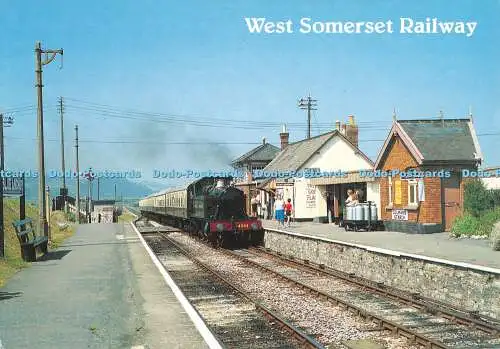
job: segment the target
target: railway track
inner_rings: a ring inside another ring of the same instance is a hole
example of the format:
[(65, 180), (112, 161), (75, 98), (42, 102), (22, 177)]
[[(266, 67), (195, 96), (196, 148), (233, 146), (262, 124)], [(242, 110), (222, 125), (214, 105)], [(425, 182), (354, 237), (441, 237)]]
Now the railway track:
[(150, 232), (151, 225), (141, 223), (137, 227), (169, 273), (186, 296), (204, 319), (221, 343), (228, 348), (323, 348), (323, 346), (271, 310), (258, 302), (225, 278), (212, 268), (199, 261), (197, 257), (185, 249), (169, 237), (164, 231), (176, 231), (170, 228)]
[(358, 280), (352, 282), (348, 282), (331, 272), (297, 262), (269, 252), (263, 249), (248, 249), (250, 250), (222, 251), (227, 254), (235, 257), (251, 265), (307, 290), (318, 297), (329, 300), (348, 309), (365, 318), (376, 322), (381, 329), (386, 329), (407, 338), (412, 342), (431, 348), (451, 348), (462, 349), (485, 348), (500, 348), (500, 333), (498, 324), (494, 324), (478, 318), (463, 317), (456, 311), (446, 311), (437, 307), (433, 307), (416, 297), (412, 299), (388, 290), (383, 291), (383, 285), (369, 285)]
[[(326, 301), (343, 309), (375, 325), (374, 327), (364, 329), (369, 332), (380, 332), (379, 339), (388, 331), (393, 334), (408, 339), (407, 344), (400, 343), (392, 344), (388, 343), (387, 348), (409, 348), (415, 345), (419, 347), (468, 349), (481, 348), (500, 348), (499, 324), (492, 319), (454, 309), (448, 309), (446, 304), (424, 299), (417, 294), (410, 294), (395, 290), (380, 284), (358, 278), (353, 275), (330, 270), (321, 265), (313, 265), (307, 261), (298, 261), (264, 249), (234, 250), (214, 250), (207, 246), (192, 249), (194, 244), (201, 244), (179, 234), (173, 234), (179, 247), (203, 257), (201, 250), (208, 249), (237, 260), (252, 268), (257, 269), (307, 293), (319, 301)], [(324, 338), (320, 342), (345, 348), (346, 341), (338, 341), (325, 340), (320, 326), (309, 328), (302, 326), (306, 332), (317, 338)], [(212, 268), (217, 268), (222, 278), (228, 278), (227, 273), (221, 272), (216, 263)], [(361, 338), (360, 334), (351, 334), (350, 338)], [(207, 260), (199, 261), (208, 266)]]

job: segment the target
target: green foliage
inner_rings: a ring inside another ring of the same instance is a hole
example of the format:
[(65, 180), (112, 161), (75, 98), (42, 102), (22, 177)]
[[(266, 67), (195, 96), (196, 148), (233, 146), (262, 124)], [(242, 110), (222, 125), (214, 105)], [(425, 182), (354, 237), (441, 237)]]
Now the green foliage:
[(469, 214), (465, 214), (462, 216), (458, 217), (454, 220), (453, 225), (450, 232), (452, 236), (458, 237), (463, 235), (468, 236), (472, 235), (479, 230), (480, 224), (478, 218), (475, 217)]
[(71, 212), (67, 212), (66, 214), (65, 212), (65, 217), (67, 221), (72, 222), (76, 222), (76, 216), (75, 214)]
[(491, 196), (481, 180), (473, 180), (465, 183), (464, 194), (464, 208), (467, 213), (477, 218), (484, 212), (492, 207), (492, 194)]
[(451, 234), (456, 237), (461, 236), (490, 236), (492, 232), (494, 224), (500, 220), (500, 207), (496, 207), (483, 213), (480, 217), (476, 217), (468, 213), (466, 213), (462, 216), (456, 218), (454, 222), (451, 230)]

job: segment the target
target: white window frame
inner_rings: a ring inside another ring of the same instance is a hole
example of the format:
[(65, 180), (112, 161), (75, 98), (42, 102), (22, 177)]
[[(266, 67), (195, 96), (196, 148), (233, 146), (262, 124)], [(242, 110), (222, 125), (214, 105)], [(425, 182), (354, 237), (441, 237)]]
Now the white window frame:
[(389, 206), (392, 206), (393, 204), (392, 193), (393, 189), (392, 187), (393, 185), (392, 180), (392, 176), (388, 176), (388, 186), (389, 202)]
[[(409, 179), (408, 182), (408, 206), (417, 206), (418, 204), (418, 181), (414, 179)], [(410, 201), (411, 195), (411, 191), (414, 190), (414, 202), (412, 202)]]

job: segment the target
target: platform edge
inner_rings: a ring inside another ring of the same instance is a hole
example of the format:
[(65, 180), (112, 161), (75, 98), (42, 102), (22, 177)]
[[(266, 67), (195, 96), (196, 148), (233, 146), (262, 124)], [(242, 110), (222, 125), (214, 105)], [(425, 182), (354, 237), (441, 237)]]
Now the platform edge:
[(143, 237), (134, 225), (135, 224), (130, 223), (153, 262), (183, 308), (184, 309), (210, 349), (224, 349), (194, 308), (176, 284), (157, 257), (147, 244)]

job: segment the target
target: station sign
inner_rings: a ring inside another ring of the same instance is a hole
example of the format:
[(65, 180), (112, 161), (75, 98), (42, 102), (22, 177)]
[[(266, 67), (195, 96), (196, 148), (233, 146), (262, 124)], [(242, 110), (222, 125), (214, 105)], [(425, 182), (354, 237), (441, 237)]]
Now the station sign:
[(394, 220), (398, 220), (403, 221), (401, 220), (407, 221), (408, 219), (408, 210), (393, 210), (392, 213), (392, 219)]
[(19, 196), (23, 195), (23, 178), (19, 177), (11, 177), (7, 178), (3, 178), (3, 195), (6, 196)]

